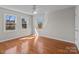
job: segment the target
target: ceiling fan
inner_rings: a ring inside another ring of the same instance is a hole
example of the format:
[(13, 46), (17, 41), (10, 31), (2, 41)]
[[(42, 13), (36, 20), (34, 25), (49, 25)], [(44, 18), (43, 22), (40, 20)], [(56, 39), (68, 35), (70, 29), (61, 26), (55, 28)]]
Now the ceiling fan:
[(37, 10), (36, 5), (33, 5), (33, 9), (32, 13), (35, 14), (37, 14)]

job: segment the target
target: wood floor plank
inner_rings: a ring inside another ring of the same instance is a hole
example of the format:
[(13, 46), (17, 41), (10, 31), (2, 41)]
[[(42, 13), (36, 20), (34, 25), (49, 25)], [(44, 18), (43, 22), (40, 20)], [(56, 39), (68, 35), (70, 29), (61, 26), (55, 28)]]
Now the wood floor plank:
[[(45, 37), (39, 36), (35, 44), (34, 40), (35, 42), (35, 36), (27, 36), (29, 37), (26, 36), (24, 37), (22, 37), (10, 40), (2, 42), (0, 42), (0, 51), (1, 55), (3, 52), (4, 54), (7, 53), (20, 54), (28, 54), (26, 53), (31, 54), (77, 54), (78, 52), (78, 50), (75, 44), (68, 42), (58, 40)], [(15, 52), (11, 52), (11, 50), (13, 51)], [(10, 49), (10, 53), (9, 51)]]

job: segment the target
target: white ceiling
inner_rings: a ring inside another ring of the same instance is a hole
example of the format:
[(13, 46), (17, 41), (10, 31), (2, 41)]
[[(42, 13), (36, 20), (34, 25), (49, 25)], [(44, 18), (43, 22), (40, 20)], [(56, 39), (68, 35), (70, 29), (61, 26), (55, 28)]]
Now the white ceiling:
[[(37, 5), (36, 7), (38, 12), (41, 13), (52, 11), (52, 12), (66, 8), (73, 7), (73, 5)], [(32, 14), (33, 6), (34, 5), (1, 5), (0, 7), (1, 7), (13, 10), (25, 13)]]

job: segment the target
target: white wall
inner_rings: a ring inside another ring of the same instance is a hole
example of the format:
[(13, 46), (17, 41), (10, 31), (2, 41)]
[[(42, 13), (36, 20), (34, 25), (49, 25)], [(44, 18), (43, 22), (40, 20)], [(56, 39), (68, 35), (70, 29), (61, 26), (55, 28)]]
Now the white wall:
[[(22, 29), (21, 20), (21, 16), (23, 16), (27, 18), (28, 17), (30, 17), (30, 15), (28, 15), (18, 12), (6, 9), (2, 8), (0, 8), (0, 41), (4, 41), (8, 39), (11, 39), (23, 36), (26, 36), (31, 34), (31, 22), (30, 24), (31, 19), (27, 19), (28, 21), (28, 28), (26, 29)], [(4, 30), (4, 25), (5, 27), (4, 22), (4, 15), (6, 14), (12, 14), (17, 16), (17, 18), (16, 23), (17, 21), (16, 26), (16, 31), (8, 31)]]
[(46, 36), (50, 38), (54, 38), (65, 41), (69, 42), (73, 42), (74, 44), (75, 40), (75, 33), (74, 29), (75, 25), (74, 26), (75, 22), (75, 9), (73, 6), (72, 8), (68, 8), (61, 10), (53, 12), (49, 12), (46, 16), (45, 14), (45, 20), (47, 21), (47, 25), (46, 26), (42, 31), (38, 31), (41, 36)]
[[(75, 8), (73, 7), (74, 8), (69, 8), (61, 10), (54, 12), (50, 12), (45, 15), (45, 19), (47, 22), (46, 26), (42, 31), (38, 31), (41, 36), (46, 36), (50, 38), (57, 38), (57, 39), (66, 41), (70, 42), (74, 42), (75, 38), (75, 36), (74, 32), (75, 34), (74, 29), (74, 24), (75, 12)], [(28, 28), (25, 30), (22, 29), (21, 25), (21, 21), (20, 16), (26, 16), (24, 17), (28, 16), (30, 16), (19, 12), (14, 11), (2, 8), (0, 8), (0, 41), (4, 41), (8, 39), (16, 38), (17, 37), (26, 36), (32, 33), (31, 30), (32, 29), (31, 24), (31, 19), (27, 21), (29, 21)], [(4, 30), (4, 14), (13, 14), (17, 16), (17, 18), (16, 31), (11, 31), (9, 32), (8, 30), (8, 32)]]
[(79, 50), (79, 6), (76, 6), (75, 15), (75, 42)]

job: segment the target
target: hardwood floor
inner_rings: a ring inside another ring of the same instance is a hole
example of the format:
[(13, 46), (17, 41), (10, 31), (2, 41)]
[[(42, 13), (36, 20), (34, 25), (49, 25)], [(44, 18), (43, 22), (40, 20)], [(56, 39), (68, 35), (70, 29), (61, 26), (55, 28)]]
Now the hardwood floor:
[(78, 53), (78, 51), (76, 45), (72, 43), (61, 41), (55, 39), (51, 39), (46, 37), (41, 37), (40, 35), (38, 39), (35, 43), (35, 37), (33, 36), (29, 36), (27, 37), (23, 37), (15, 39), (10, 40), (3, 42), (0, 43), (0, 53), (11, 54), (9, 53), (13, 54), (17, 53), (15, 54), (27, 54), (25, 53), (32, 54), (74, 54)]

